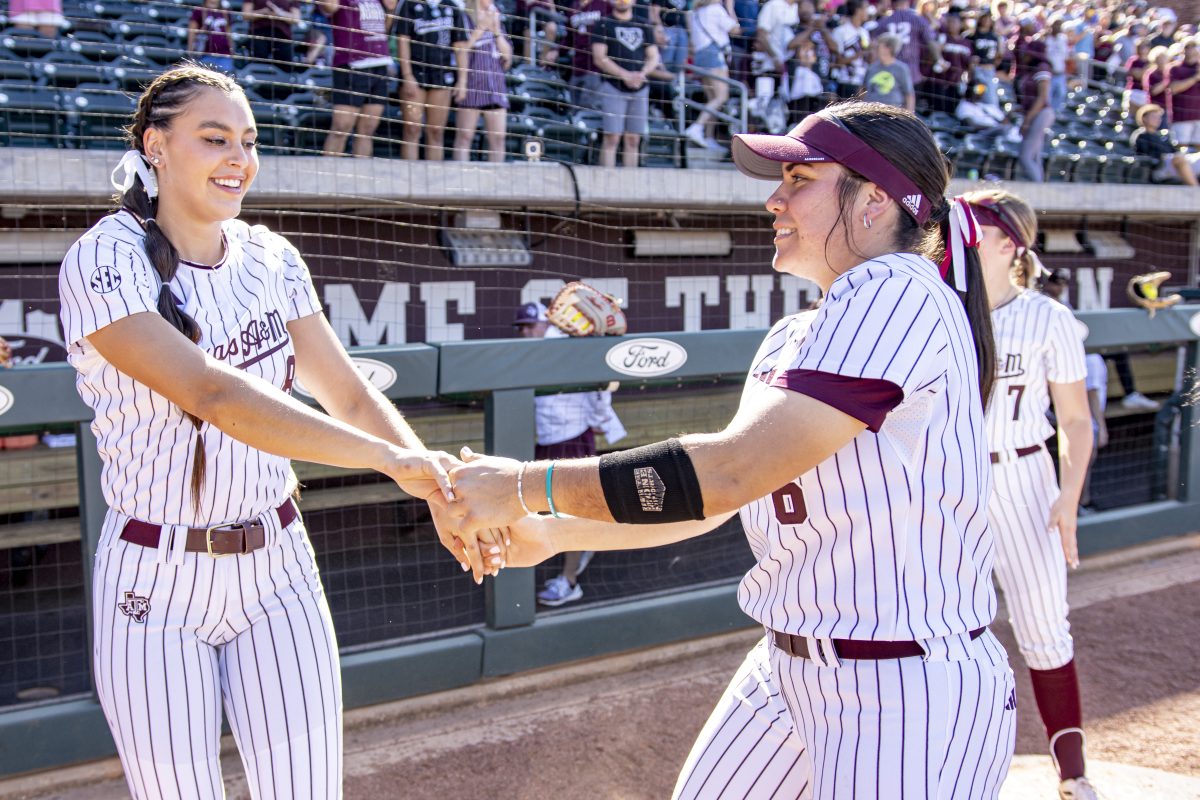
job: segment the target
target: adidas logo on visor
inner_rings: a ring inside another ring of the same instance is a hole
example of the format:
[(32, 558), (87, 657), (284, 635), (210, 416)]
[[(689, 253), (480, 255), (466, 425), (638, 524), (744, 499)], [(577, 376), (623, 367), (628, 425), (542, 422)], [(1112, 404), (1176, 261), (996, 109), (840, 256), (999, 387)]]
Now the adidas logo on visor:
[(921, 205), (923, 198), (920, 194), (906, 195), (901, 202), (909, 209), (914, 216), (919, 215)]

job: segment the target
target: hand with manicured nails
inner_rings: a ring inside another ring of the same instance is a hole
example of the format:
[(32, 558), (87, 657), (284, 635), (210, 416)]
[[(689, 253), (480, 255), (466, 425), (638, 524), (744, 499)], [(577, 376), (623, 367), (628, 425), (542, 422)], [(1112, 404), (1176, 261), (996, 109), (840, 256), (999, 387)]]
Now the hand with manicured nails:
[[(513, 459), (477, 454), (465, 446), (460, 453), (463, 463), (451, 470), (450, 476), (454, 486), (455, 498), (450, 504), (449, 514), (454, 521), (459, 536), (489, 528), (506, 528), (526, 515), (517, 496), (517, 479), (522, 463)], [(540, 487), (531, 487), (527, 485), (525, 489), (527, 498), (530, 492), (540, 491)]]
[(463, 571), (469, 571), (478, 585), (486, 575), (496, 575), (507, 563), (510, 535), (508, 529), (487, 529), (474, 533), (460, 533), (456, 527), (456, 520), (452, 519), (448, 510), (448, 503), (436, 492), (429, 500), (430, 512), (441, 544), (452, 554), (462, 567)]

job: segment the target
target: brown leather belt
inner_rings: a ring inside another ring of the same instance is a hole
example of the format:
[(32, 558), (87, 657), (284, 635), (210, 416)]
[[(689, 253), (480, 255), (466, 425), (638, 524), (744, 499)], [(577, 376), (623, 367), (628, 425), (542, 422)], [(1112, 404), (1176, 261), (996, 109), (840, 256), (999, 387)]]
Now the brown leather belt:
[[(1036, 453), (1042, 449), (1043, 445), (1038, 444), (1022, 448), (1012, 451), (1017, 459), (1023, 457)], [(994, 464), (1001, 463), (1002, 459), (1002, 453), (996, 452), (990, 452), (990, 461)]]
[[(213, 557), (234, 554), (244, 554), (263, 548), (266, 543), (266, 527), (257, 521), (246, 523), (223, 524), (206, 528), (188, 528), (185, 548), (186, 552), (205, 553)], [(119, 536), (122, 540), (145, 547), (157, 549), (164, 526), (131, 519), (125, 526)], [(291, 498), (275, 510), (281, 527), (285, 528), (298, 517), (298, 511)]]
[[(834, 640), (818, 640), (822, 646), (827, 642), (831, 643), (835, 652), (832, 654), (840, 660), (878, 660), (925, 656), (925, 651), (917, 641), (880, 641), (833, 639)], [(807, 637), (771, 630), (774, 643), (780, 650), (792, 657), (811, 659)], [(968, 633), (972, 640), (977, 639), (987, 628), (979, 628)], [(821, 661), (830, 661), (825, 658)]]

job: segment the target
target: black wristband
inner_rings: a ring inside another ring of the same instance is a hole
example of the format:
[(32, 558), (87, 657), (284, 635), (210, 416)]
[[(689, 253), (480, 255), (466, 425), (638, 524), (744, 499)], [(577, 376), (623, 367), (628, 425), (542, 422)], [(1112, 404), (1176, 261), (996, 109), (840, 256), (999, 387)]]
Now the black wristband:
[(671, 440), (602, 456), (599, 462), (599, 477), (609, 511), (618, 523), (651, 524), (704, 519), (703, 502), (698, 478), (690, 458), (678, 439)]

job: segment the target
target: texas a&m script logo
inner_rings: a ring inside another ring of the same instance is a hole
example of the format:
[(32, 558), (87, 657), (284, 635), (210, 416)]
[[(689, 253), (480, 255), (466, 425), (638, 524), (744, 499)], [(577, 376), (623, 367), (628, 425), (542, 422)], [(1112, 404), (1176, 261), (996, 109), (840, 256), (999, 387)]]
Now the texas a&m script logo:
[(145, 619), (150, 611), (150, 606), (148, 598), (137, 596), (134, 592), (128, 591), (124, 593), (124, 601), (117, 604), (118, 609), (127, 616), (139, 623), (144, 623)]

